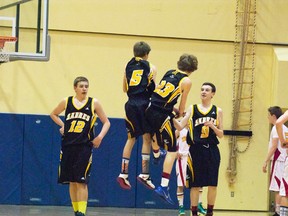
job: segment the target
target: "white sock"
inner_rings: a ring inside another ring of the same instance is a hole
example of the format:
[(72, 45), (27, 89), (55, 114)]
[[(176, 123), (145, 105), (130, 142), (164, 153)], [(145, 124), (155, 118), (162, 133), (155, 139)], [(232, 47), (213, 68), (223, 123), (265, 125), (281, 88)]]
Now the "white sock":
[(169, 179), (165, 178), (162, 177), (161, 182), (161, 186), (163, 187), (167, 187), (169, 184)]
[(184, 197), (184, 193), (182, 191), (181, 193), (177, 193), (177, 197), (179, 206), (183, 206)]
[(284, 206), (280, 206), (280, 216), (288, 216), (288, 207)]

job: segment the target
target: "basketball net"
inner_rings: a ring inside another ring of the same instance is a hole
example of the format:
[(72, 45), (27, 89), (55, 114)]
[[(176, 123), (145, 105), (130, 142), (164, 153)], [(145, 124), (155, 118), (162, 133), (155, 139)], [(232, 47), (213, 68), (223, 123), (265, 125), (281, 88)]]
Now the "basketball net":
[(0, 36), (0, 64), (5, 62), (9, 62), (10, 53), (15, 49), (15, 43), (17, 40), (17, 38), (15, 37), (8, 37)]

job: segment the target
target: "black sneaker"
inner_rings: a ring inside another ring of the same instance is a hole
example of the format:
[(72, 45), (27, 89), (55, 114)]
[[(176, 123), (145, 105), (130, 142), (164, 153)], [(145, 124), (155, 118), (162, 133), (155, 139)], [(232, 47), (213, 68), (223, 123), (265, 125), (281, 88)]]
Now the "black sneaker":
[(77, 211), (76, 213), (75, 211), (75, 216), (85, 216), (85, 214)]

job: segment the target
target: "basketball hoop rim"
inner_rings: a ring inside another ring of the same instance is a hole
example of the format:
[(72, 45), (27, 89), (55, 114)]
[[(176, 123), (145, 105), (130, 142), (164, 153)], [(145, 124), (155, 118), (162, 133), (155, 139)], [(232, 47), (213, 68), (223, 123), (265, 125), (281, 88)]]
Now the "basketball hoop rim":
[(3, 49), (5, 45), (6, 42), (16, 42), (17, 41), (17, 37), (9, 36), (0, 36), (0, 49)]

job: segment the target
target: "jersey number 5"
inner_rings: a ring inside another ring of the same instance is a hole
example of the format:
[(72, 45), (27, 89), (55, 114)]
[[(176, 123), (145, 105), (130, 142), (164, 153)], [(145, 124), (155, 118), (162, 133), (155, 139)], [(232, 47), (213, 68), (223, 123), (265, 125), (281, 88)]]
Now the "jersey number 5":
[(143, 72), (143, 70), (134, 70), (131, 77), (129, 84), (129, 86), (136, 86), (140, 84), (142, 78)]

